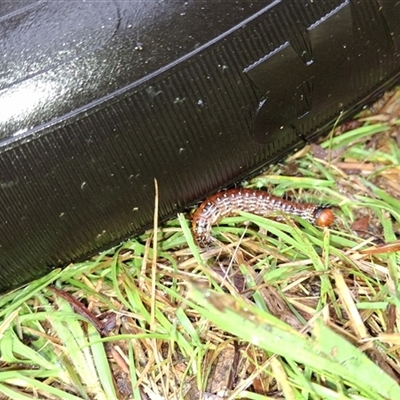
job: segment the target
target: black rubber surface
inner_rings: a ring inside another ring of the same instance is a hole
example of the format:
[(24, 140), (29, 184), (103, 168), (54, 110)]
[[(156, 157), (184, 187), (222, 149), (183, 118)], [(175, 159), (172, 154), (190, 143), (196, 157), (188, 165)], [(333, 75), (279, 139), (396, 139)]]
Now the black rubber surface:
[(154, 178), (159, 182), (160, 219), (165, 219), (209, 194), (275, 161), (329, 129), (342, 111), (349, 115), (398, 79), (400, 71), (400, 5), (395, 1), (372, 0), (220, 1), (104, 1), (100, 2), (32, 1), (0, 2), (2, 61), (0, 84), (0, 293), (44, 275), (54, 267), (87, 257), (151, 226), (154, 200)]

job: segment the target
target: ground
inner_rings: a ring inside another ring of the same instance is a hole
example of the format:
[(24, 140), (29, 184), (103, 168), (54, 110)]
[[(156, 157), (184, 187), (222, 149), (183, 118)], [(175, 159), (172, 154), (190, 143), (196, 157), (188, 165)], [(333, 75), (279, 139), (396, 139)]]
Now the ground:
[(1, 297), (0, 354), (0, 398), (87, 399), (339, 399), (400, 399), (399, 325), (400, 195), (400, 91), (392, 91), (370, 109), (364, 110), (356, 120), (340, 125), (318, 144), (309, 145), (280, 164), (273, 166), (261, 176), (243, 184), (247, 187), (265, 190), (286, 199), (331, 207), (336, 219), (330, 227), (318, 228), (298, 217), (276, 213), (269, 219), (241, 212), (218, 222), (212, 232), (215, 242), (203, 249), (194, 243), (190, 228), (190, 210), (155, 230), (133, 239), (90, 260), (58, 270), (24, 288)]

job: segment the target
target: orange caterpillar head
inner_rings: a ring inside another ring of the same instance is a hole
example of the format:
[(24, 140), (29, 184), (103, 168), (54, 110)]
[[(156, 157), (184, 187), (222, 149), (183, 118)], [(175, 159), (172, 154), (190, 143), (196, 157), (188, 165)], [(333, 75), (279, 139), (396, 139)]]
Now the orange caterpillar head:
[(335, 219), (334, 214), (330, 208), (322, 208), (322, 207), (318, 209), (317, 210), (315, 214), (315, 224), (320, 227), (328, 227), (332, 225)]

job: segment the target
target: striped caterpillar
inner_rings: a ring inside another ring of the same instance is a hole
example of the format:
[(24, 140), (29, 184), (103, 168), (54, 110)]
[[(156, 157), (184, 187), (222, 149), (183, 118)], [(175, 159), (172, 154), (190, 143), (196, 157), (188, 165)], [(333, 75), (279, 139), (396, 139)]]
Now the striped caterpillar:
[(193, 215), (192, 222), (192, 229), (195, 240), (200, 246), (204, 246), (208, 244), (212, 241), (211, 232), (212, 225), (216, 224), (219, 220), (225, 217), (235, 215), (241, 211), (247, 212), (262, 216), (267, 217), (274, 212), (281, 212), (298, 216), (319, 227), (329, 227), (334, 221), (334, 214), (330, 208), (322, 207), (316, 205), (312, 203), (302, 203), (292, 202), (269, 194), (265, 191), (249, 189), (232, 189), (217, 193), (207, 198), (199, 207)]

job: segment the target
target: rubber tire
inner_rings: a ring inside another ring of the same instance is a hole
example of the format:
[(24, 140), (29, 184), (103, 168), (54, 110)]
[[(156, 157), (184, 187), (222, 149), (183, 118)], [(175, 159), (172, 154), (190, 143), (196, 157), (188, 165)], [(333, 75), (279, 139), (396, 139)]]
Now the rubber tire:
[(267, 1), (251, 2), (244, 0), (232, 2), (202, 1), (102, 1), (101, 6), (88, 2), (46, 2), (30, 0), (0, 3), (3, 66), (0, 81), (0, 205), (0, 293), (41, 277), (52, 269), (90, 256), (152, 226), (154, 199), (154, 179), (158, 182), (160, 219), (164, 220), (220, 188), (252, 174), (326, 132), (343, 112), (343, 118), (350, 115), (399, 79), (400, 67), (400, 6), (394, 1), (372, 0)]

